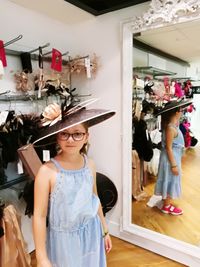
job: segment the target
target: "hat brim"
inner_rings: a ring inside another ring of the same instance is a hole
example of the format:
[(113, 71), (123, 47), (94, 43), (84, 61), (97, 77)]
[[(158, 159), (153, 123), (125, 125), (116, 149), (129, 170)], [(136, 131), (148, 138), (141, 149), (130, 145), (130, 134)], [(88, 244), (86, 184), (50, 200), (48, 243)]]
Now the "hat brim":
[(35, 144), (40, 145), (45, 145), (45, 143), (46, 139), (62, 131), (82, 123), (87, 123), (89, 128), (90, 127), (106, 120), (113, 116), (115, 113), (115, 111), (106, 110), (102, 109), (82, 109), (77, 112), (71, 114), (63, 120), (58, 121), (57, 123), (51, 126), (46, 126), (45, 129), (41, 130), (40, 134), (38, 135), (36, 140), (32, 143), (35, 145)]
[(171, 107), (170, 105), (165, 107), (160, 111), (155, 115), (158, 116), (162, 114), (177, 108), (184, 108), (190, 105), (190, 103), (191, 105), (193, 101), (190, 99), (185, 100), (179, 101), (172, 103)]

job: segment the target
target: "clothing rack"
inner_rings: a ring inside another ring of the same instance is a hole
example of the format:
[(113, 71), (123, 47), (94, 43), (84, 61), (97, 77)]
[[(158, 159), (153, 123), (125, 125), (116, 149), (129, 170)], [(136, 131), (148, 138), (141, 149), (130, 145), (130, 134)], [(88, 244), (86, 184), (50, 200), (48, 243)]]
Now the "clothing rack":
[[(33, 49), (29, 51), (18, 51), (9, 49), (5, 49), (6, 55), (16, 56), (18, 57), (23, 53), (30, 53), (31, 55), (31, 59), (34, 60), (38, 60), (39, 56), (38, 54), (32, 54), (37, 51), (41, 48), (42, 49), (47, 47), (51, 44), (50, 43), (46, 43), (45, 45), (40, 46), (37, 48)], [(47, 62), (51, 61), (51, 58), (45, 58), (42, 60), (47, 61), (49, 61)]]
[(173, 81), (180, 81), (181, 80), (182, 81), (191, 80), (191, 77), (171, 77), (170, 80)]
[[(43, 56), (44, 56), (48, 55), (52, 53), (52, 51), (50, 51), (48, 52), (43, 54)], [(60, 55), (63, 56), (70, 54), (69, 53), (69, 51), (66, 52)], [(58, 57), (60, 57), (59, 55)]]
[(15, 38), (5, 43), (4, 43), (3, 47), (0, 47), (0, 49), (9, 45), (16, 42), (16, 41), (20, 40), (23, 36), (24, 35), (20, 35)]
[(12, 180), (5, 183), (1, 185), (0, 186), (0, 190), (7, 189), (5, 188), (10, 188), (10, 187), (19, 183), (22, 182), (26, 181), (28, 178), (26, 175), (21, 175), (20, 177), (13, 179)]
[[(18, 95), (10, 94), (10, 95), (6, 93), (8, 93), (11, 91), (6, 91), (0, 94), (0, 101), (10, 102), (15, 101), (34, 101), (43, 100), (48, 101), (48, 98), (52, 97), (50, 96), (45, 95), (43, 96), (42, 94), (41, 98), (38, 99), (37, 94), (37, 92), (34, 93), (36, 94), (22, 94), (24, 95), (20, 94)], [(61, 95), (55, 95), (58, 99), (60, 101), (62, 97)]]
[(136, 73), (142, 73), (144, 75), (151, 75), (155, 80), (155, 77), (164, 76), (173, 76), (177, 74), (175, 73), (170, 71), (164, 70), (151, 66), (146, 66), (142, 67), (133, 67), (133, 72)]
[(8, 91), (1, 92), (0, 95), (0, 96), (10, 93), (10, 90), (6, 90)]
[(31, 54), (37, 51), (41, 48), (42, 49), (47, 47), (51, 44), (49, 43), (44, 44), (46, 45), (40, 46), (39, 47), (34, 49), (30, 51), (27, 52)]
[(89, 55), (85, 55), (87, 56), (79, 57), (75, 57), (74, 59), (70, 59), (70, 56), (69, 58), (69, 62), (73, 62), (74, 61), (83, 59), (88, 58), (89, 58)]

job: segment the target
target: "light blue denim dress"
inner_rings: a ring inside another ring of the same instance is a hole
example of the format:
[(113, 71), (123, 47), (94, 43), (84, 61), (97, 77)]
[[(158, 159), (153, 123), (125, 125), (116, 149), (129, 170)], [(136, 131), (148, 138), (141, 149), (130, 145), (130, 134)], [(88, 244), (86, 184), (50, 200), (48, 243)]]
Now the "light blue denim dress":
[(106, 267), (106, 260), (104, 244), (104, 240), (102, 236), (102, 226), (98, 214), (97, 214), (100, 202), (98, 197), (93, 192), (93, 182), (94, 180), (91, 171), (88, 166), (86, 157), (84, 157), (85, 161), (84, 167), (78, 170), (64, 170), (56, 160), (52, 159), (58, 170), (55, 187), (50, 196), (49, 205), (49, 211), (48, 218), (49, 224), (47, 230), (47, 251), (49, 259), (54, 267)]
[(184, 144), (184, 139), (182, 133), (179, 128), (174, 125), (170, 124), (169, 125), (169, 126), (174, 127), (177, 131), (177, 135), (174, 139), (172, 144), (172, 148), (176, 163), (178, 167), (179, 171), (179, 175), (177, 176), (173, 175), (171, 168), (171, 165), (168, 158), (166, 150), (166, 144), (165, 139), (166, 141), (165, 131), (163, 131), (162, 138), (162, 148), (160, 156), (158, 172), (158, 176), (155, 188), (155, 195), (161, 195), (163, 199), (166, 199), (168, 195), (172, 198), (178, 198), (181, 194), (181, 160), (183, 152)]

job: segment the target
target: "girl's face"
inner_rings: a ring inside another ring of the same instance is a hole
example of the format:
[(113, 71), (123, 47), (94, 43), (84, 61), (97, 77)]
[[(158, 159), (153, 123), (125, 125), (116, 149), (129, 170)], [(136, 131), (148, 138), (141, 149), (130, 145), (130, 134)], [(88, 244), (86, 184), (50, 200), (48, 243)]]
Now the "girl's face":
[(68, 152), (72, 153), (77, 152), (79, 153), (84, 144), (86, 144), (87, 143), (89, 134), (83, 124), (79, 124), (63, 131), (58, 133), (57, 136), (57, 141), (60, 146), (62, 151)]

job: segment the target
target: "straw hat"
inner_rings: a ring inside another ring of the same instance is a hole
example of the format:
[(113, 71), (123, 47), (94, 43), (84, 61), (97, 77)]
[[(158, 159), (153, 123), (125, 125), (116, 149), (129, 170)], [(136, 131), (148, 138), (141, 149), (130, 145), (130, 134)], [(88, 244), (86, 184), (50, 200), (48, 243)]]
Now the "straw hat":
[(170, 111), (177, 108), (184, 108), (191, 104), (192, 104), (192, 100), (190, 99), (179, 99), (177, 100), (173, 100), (166, 103), (164, 107), (161, 110), (160, 109), (156, 115), (157, 116)]
[(54, 103), (47, 106), (42, 114), (43, 118), (41, 121), (42, 126), (36, 139), (33, 144), (41, 145), (45, 145), (46, 139), (62, 131), (81, 123), (87, 123), (89, 127), (90, 127), (106, 120), (113, 116), (115, 113), (114, 111), (102, 109), (86, 109), (86, 106), (97, 100), (95, 99), (91, 99), (86, 101), (85, 101), (76, 105), (69, 109), (61, 108), (58, 104)]

